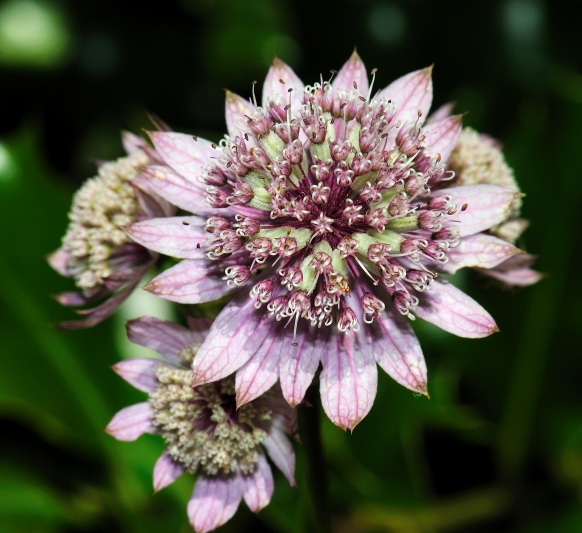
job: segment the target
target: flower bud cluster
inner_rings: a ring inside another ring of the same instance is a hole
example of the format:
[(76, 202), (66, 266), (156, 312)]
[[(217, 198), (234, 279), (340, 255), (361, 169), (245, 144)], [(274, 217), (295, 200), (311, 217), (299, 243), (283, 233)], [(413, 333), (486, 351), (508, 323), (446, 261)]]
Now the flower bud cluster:
[(75, 279), (78, 287), (83, 289), (85, 296), (90, 296), (99, 291), (103, 284), (103, 280), (111, 274), (116, 260), (128, 252), (133, 245), (121, 228), (137, 220), (139, 209), (139, 204), (133, 187), (130, 182), (137, 176), (140, 167), (148, 164), (149, 160), (144, 152), (136, 151), (130, 155), (101, 165), (98, 170), (98, 175), (86, 181), (74, 196), (72, 208), (69, 215), (70, 223), (63, 240), (62, 249), (71, 256), (66, 268)]

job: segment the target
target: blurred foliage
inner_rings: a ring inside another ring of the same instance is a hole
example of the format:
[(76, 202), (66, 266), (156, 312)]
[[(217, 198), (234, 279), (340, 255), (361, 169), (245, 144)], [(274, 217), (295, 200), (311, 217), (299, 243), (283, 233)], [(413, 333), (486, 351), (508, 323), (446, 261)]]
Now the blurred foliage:
[[(108, 366), (131, 354), (122, 339), (123, 320), (149, 311), (167, 316), (167, 308), (154, 310), (146, 300), (132, 300), (118, 316), (89, 331), (61, 332), (50, 325), (71, 316), (48, 296), (71, 287), (48, 268), (42, 257), (60, 245), (72, 192), (93, 171), (91, 158), (108, 159), (121, 155), (118, 130), (147, 128), (146, 110), (156, 113), (173, 126), (218, 140), (224, 130), (222, 86), (248, 97), (252, 80), (262, 79), (274, 54), (289, 62), (306, 82), (341, 66), (355, 44), (369, 68), (379, 67), (379, 87), (405, 72), (435, 63), (435, 106), (454, 99), (467, 124), (500, 138), (526, 197), (524, 215), (533, 222), (522, 245), (540, 257), (538, 267), (548, 275), (539, 285), (519, 292), (503, 292), (475, 275), (460, 281), (496, 318), (502, 333), (480, 341), (457, 339), (423, 323), (416, 324), (429, 366), (431, 400), (416, 398), (382, 374), (374, 409), (352, 434), (345, 434), (324, 418), (323, 438), (330, 481), (331, 508), (336, 532), (426, 533), (452, 531), (472, 533), (565, 533), (582, 531), (582, 364), (580, 342), (582, 299), (576, 279), (580, 257), (582, 167), (578, 158), (582, 135), (582, 56), (579, 44), (580, 26), (573, 1), (497, 0), (483, 4), (460, 2), (342, 0), (316, 3), (305, 0), (174, 0), (146, 10), (142, 2), (11, 0), (0, 2), (0, 225), (0, 332), (2, 360), (0, 382), (0, 530), (4, 533), (190, 531), (184, 509), (194, 481), (187, 475), (158, 495), (152, 495), (151, 469), (163, 446), (160, 439), (146, 435), (134, 443), (119, 443), (102, 432), (116, 410), (143, 397), (115, 375)], [(305, 485), (305, 456), (298, 445), (297, 488), (290, 488), (279, 474), (273, 502), (255, 518), (242, 504), (237, 515), (222, 531), (307, 532), (312, 511)]]

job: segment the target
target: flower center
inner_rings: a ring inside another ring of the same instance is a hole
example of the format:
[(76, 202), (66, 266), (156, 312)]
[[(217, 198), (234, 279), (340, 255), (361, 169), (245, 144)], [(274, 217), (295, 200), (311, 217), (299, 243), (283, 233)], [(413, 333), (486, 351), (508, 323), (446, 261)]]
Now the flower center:
[(277, 319), (306, 317), (314, 327), (336, 323), (341, 332), (359, 328), (358, 314), (369, 323), (385, 308), (380, 290), (384, 289), (398, 311), (410, 317), (418, 302), (413, 292), (425, 290), (437, 275), (432, 269), (447, 260), (446, 251), (458, 243), (458, 230), (446, 220), (457, 211), (449, 196), (436, 196), (431, 190), (442, 181), (451, 178), (438, 154), (431, 154), (426, 145), (419, 114), (416, 122), (402, 124), (395, 120), (396, 105), (384, 99), (370, 101), (354, 91), (334, 89), (328, 82), (308, 87), (297, 98), (289, 90), (287, 102), (279, 97), (271, 99), (265, 108), (259, 108), (239, 124), (240, 135), (222, 140), (220, 161), (207, 167), (203, 175), (208, 185), (207, 202), (214, 207), (230, 207), (236, 214), (234, 219), (211, 217), (205, 226), (210, 235), (205, 243), (208, 258), (214, 260), (229, 258), (224, 278), (229, 284), (242, 285), (248, 281), (252, 272), (268, 265), (270, 276), (258, 282), (250, 292), (259, 308), (263, 303)]
[(207, 475), (232, 474), (239, 470), (246, 475), (255, 470), (259, 457), (258, 445), (266, 438), (267, 433), (259, 427), (260, 423), (270, 419), (270, 411), (263, 407), (257, 407), (250, 402), (236, 409), (234, 379), (228, 378), (221, 381), (200, 386), (193, 389), (191, 385), (192, 377), (190, 370), (174, 369), (161, 364), (156, 373), (158, 388), (148, 396), (153, 412), (153, 424), (166, 441), (168, 454), (186, 470), (193, 473), (201, 468)]

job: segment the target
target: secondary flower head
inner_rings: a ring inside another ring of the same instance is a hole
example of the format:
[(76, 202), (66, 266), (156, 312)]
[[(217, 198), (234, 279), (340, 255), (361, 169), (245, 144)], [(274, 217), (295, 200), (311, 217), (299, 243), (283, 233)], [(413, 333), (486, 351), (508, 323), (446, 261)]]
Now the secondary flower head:
[[(491, 184), (498, 185), (520, 192), (513, 170), (508, 165), (503, 154), (500, 143), (487, 135), (481, 134), (471, 128), (465, 127), (462, 132), (448, 162), (448, 168), (455, 172), (455, 185)], [(536, 258), (529, 254), (523, 253), (511, 257), (491, 268), (486, 269), (480, 268), (480, 272), (497, 280), (510, 287), (524, 286), (534, 284), (542, 278), (541, 274), (530, 268)], [(500, 223), (488, 230), (494, 235), (514, 245), (529, 225), (529, 221), (520, 217), (522, 201), (520, 196), (513, 201), (505, 219)]]
[(497, 185), (448, 186), (454, 175), (445, 166), (461, 132), (461, 116), (447, 116), (425, 127), (432, 98), (431, 67), (408, 74), (374, 95), (374, 69), (371, 86), (362, 60), (355, 52), (333, 79), (306, 86), (288, 66), (276, 58), (263, 85), (262, 106), (227, 92), (226, 117), (229, 134), (218, 146), (202, 139), (178, 133), (152, 132), (151, 139), (170, 170), (150, 166), (147, 174), (151, 187), (172, 203), (199, 216), (153, 220), (132, 225), (128, 231), (132, 238), (151, 249), (186, 259), (153, 280), (146, 289), (165, 298), (187, 304), (208, 301), (246, 287), (220, 314), (193, 365), (195, 385), (223, 378), (236, 370), (237, 402), (241, 405), (260, 395), (280, 378), (283, 394), (292, 406), (300, 402), (321, 361), (323, 369), (320, 379), (323, 405), (328, 415), (338, 426), (353, 428), (370, 409), (376, 392), (376, 362), (402, 385), (426, 395), (426, 366), (417, 340), (405, 318), (419, 316), (457, 335), (482, 338), (498, 329), (486, 310), (453, 286), (439, 279), (439, 272), (452, 273), (463, 266), (492, 266), (519, 252), (513, 245), (482, 232), (503, 221), (518, 193)]
[(146, 146), (140, 138), (125, 132), (123, 140), (129, 155), (118, 160), (99, 164), (98, 175), (87, 180), (75, 195), (69, 216), (70, 222), (61, 247), (47, 258), (52, 267), (64, 276), (73, 278), (81, 293), (64, 293), (57, 296), (57, 300), (64, 305), (73, 306), (85, 305), (106, 298), (104, 303), (92, 309), (78, 312), (89, 317), (85, 320), (68, 322), (60, 326), (69, 329), (92, 326), (109, 316), (126, 299), (158, 255), (132, 241), (121, 228), (142, 219), (171, 215), (176, 210), (152, 191), (144, 180), (138, 177), (140, 169), (153, 162), (160, 162), (154, 150)]
[(278, 466), (293, 485), (295, 456), (287, 435), (295, 431), (295, 415), (279, 395), (273, 390), (236, 410), (234, 379), (230, 378), (192, 388), (190, 365), (210, 326), (210, 321), (205, 319), (189, 319), (190, 329), (148, 317), (143, 317), (128, 323), (128, 335), (133, 342), (156, 350), (167, 360), (141, 359), (125, 360), (113, 366), (117, 373), (138, 389), (148, 393), (148, 401), (125, 408), (114, 416), (105, 430), (120, 440), (131, 441), (146, 432), (162, 435), (167, 446), (154, 467), (154, 489), (158, 492), (186, 472), (199, 474), (188, 508), (189, 519), (196, 532), (203, 533), (214, 529), (231, 519), (243, 497), (252, 511), (257, 512), (270, 502), (274, 486), (272, 473), (265, 454)]

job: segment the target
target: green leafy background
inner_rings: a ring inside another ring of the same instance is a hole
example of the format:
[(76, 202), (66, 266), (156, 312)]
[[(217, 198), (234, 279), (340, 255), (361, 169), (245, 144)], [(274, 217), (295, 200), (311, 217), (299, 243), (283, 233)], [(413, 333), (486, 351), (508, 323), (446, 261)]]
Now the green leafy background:
[[(381, 374), (375, 407), (351, 435), (324, 421), (322, 430), (335, 532), (401, 533), (464, 532), (568, 533), (582, 531), (582, 352), (579, 341), (582, 322), (582, 295), (579, 289), (582, 174), (582, 59), (574, 1), (508, 0), (483, 3), (426, 0), (313, 2), (305, 0), (171, 0), (150, 9), (143, 2), (12, 0), (0, 2), (0, 256), (0, 529), (3, 533), (70, 532), (188, 532), (185, 506), (195, 480), (187, 476), (153, 496), (151, 470), (162, 449), (161, 439), (147, 435), (132, 443), (119, 443), (102, 431), (117, 409), (144, 398), (109, 370), (117, 360), (137, 353), (123, 338), (123, 321), (147, 312), (169, 317), (173, 310), (153, 300), (137, 296), (115, 316), (92, 330), (63, 332), (50, 325), (71, 317), (49, 295), (72, 288), (46, 265), (43, 256), (59, 246), (72, 193), (93, 171), (93, 161), (121, 156), (118, 130), (147, 128), (146, 110), (157, 114), (175, 128), (218, 140), (224, 130), (222, 86), (248, 97), (252, 81), (262, 79), (274, 54), (289, 62), (306, 82), (341, 66), (356, 45), (368, 68), (378, 67), (379, 87), (411, 70), (435, 63), (435, 104), (454, 100), (469, 124), (500, 139), (525, 193), (524, 215), (533, 222), (522, 244), (539, 256), (538, 268), (547, 275), (538, 285), (518, 292), (502, 291), (470, 273), (459, 279), (464, 288), (494, 315), (502, 332), (484, 340), (461, 340), (422, 323), (415, 324), (428, 362), (431, 399), (417, 398)], [(313, 530), (303, 451), (298, 445), (297, 488), (291, 488), (277, 472), (274, 501), (256, 517), (243, 506), (222, 531), (296, 533)]]

